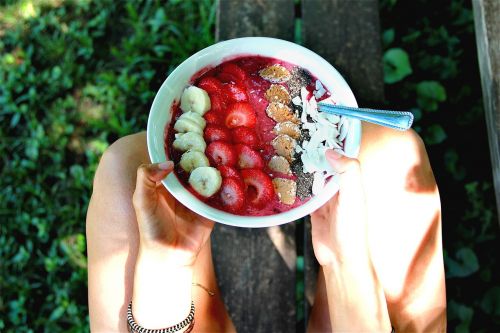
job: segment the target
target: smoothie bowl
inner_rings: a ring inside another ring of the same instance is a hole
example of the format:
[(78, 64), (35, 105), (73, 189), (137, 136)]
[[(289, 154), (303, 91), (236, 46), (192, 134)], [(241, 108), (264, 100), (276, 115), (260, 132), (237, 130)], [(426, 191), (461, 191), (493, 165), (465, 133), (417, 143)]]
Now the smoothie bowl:
[(153, 102), (149, 116), (147, 130), (147, 141), (150, 158), (153, 163), (174, 160), (175, 170), (162, 182), (173, 196), (192, 211), (217, 222), (240, 227), (266, 227), (294, 221), (317, 210), (338, 191), (337, 181), (324, 156), (325, 149), (336, 149), (349, 156), (356, 157), (359, 151), (361, 128), (359, 121), (318, 112), (317, 101), (356, 107), (357, 103), (349, 87), (339, 73), (321, 57), (304, 47), (278, 39), (258, 37), (247, 37), (220, 42), (198, 52), (186, 60), (172, 72), (162, 85)]

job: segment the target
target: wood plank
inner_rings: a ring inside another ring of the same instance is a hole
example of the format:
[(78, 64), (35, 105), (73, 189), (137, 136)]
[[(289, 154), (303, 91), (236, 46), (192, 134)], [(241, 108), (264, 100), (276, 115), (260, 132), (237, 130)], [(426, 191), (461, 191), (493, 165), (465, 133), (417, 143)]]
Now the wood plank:
[(473, 0), (473, 7), (478, 55), (483, 95), (483, 99), (489, 142), (490, 152), (495, 190), (498, 216), (500, 224), (500, 26), (499, 22), (500, 14), (500, 2), (497, 0)]
[[(353, 91), (360, 105), (378, 104), (384, 100), (384, 90), (378, 2), (377, 0), (303, 0), (301, 13), (303, 21), (302, 26), (302, 37), (305, 46), (322, 56), (336, 68), (346, 80)], [(314, 299), (317, 277), (318, 264), (315, 258), (312, 246), (310, 218), (305, 220), (304, 248), (304, 255), (306, 311), (306, 319)]]
[(311, 234), (311, 227), (310, 216), (304, 218), (304, 232), (303, 236), (304, 248), (303, 254), (304, 260), (304, 272), (305, 310), (305, 322), (306, 328), (309, 318), (309, 314), (313, 304), (315, 296), (319, 265), (315, 257), (313, 249)]
[(217, 224), (212, 235), (212, 248), (216, 273), (223, 298), (238, 332), (294, 332), (296, 319), (295, 310), (295, 266), (289, 267), (290, 261), (295, 265), (293, 252), (295, 248), (295, 225), (292, 223), (273, 229), (278, 231), (286, 241), (285, 252), (288, 257), (283, 258), (271, 239), (269, 228), (259, 229), (244, 229)]
[(216, 31), (216, 40), (223, 40), (241, 37), (254, 36), (258, 36), (273, 37), (293, 41), (294, 31), (294, 21), (295, 17), (293, 0), (220, 0), (218, 4)]
[[(224, 301), (233, 320), (238, 332), (294, 332), (296, 320), (295, 301), (295, 225), (291, 223), (280, 227), (260, 229), (243, 229), (217, 224), (212, 235), (212, 249), (215, 268)], [(220, 0), (218, 4), (216, 35), (218, 40), (249, 36), (265, 36), (293, 40), (294, 8), (293, 0)]]
[(383, 100), (384, 90), (381, 43), (380, 37), (379, 9), (377, 0), (308, 0), (302, 2), (303, 34), (304, 45), (322, 56), (340, 71), (353, 91), (360, 105), (379, 102)]

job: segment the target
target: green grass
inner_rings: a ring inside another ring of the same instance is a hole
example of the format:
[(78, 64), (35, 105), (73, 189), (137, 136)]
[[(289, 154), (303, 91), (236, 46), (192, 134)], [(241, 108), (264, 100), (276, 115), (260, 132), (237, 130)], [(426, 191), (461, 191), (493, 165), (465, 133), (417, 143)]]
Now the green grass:
[[(145, 129), (147, 115), (155, 93), (165, 78), (177, 65), (194, 52), (214, 42), (215, 6), (211, 0), (193, 1), (63, 1), (59, 0), (15, 1), (0, 1), (0, 220), (0, 332), (88, 332), (85, 232), (85, 215), (90, 195), (93, 175), (102, 152), (119, 137)], [(499, 261), (496, 255), (499, 237), (484, 122), (470, 2), (455, 0), (447, 3), (428, 0), (408, 1), (384, 0), (380, 6), (385, 56), (387, 104), (395, 109), (412, 109), (416, 116), (416, 128), (425, 140), (441, 193), (443, 205), (443, 233), (447, 274), (448, 311), (450, 332), (488, 332), (490, 327), (500, 325)], [(466, 133), (474, 133), (475, 151), (468, 150), (470, 138)]]
[(139, 2), (133, 1), (51, 1), (33, 2), (24, 1), (1, 6), (0, 11), (0, 142), (1, 168), (0, 209), (1, 225), (0, 246), (1, 267), (0, 332), (84, 332), (88, 331), (85, 241), (85, 217), (94, 172), (102, 152), (119, 137), (145, 129), (147, 114), (155, 93), (169, 72), (195, 51), (213, 43), (214, 6), (211, 1), (171, 1), (165, 4), (152, 1)]

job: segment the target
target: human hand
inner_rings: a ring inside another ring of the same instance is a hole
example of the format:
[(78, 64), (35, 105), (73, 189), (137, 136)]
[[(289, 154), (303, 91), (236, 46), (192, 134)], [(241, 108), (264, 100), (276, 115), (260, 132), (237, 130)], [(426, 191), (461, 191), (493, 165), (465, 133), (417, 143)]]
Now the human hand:
[(213, 222), (194, 213), (177, 201), (160, 183), (173, 169), (173, 163), (170, 161), (157, 164), (143, 164), (138, 169), (136, 187), (133, 197), (133, 205), (135, 209), (140, 235), (140, 250), (154, 252), (161, 255), (175, 266), (192, 266), (201, 249), (208, 239), (214, 226)]
[(331, 166), (340, 176), (339, 191), (329, 202), (312, 214), (311, 218), (312, 228), (312, 241), (315, 255), (322, 268), (326, 292), (326, 299), (334, 299), (336, 302), (327, 302), (331, 331), (348, 332), (389, 332), (391, 327), (384, 292), (373, 266), (368, 249), (366, 207), (360, 167), (358, 160), (349, 158), (331, 150), (326, 152), (326, 157)]
[(358, 160), (341, 155), (332, 150), (328, 150), (325, 155), (332, 168), (340, 175), (339, 191), (330, 201), (311, 215), (312, 231), (312, 241), (315, 255), (320, 265), (327, 266), (333, 263), (344, 263), (347, 258), (351, 261), (359, 257), (366, 259), (368, 254), (366, 214), (365, 200), (360, 168)]

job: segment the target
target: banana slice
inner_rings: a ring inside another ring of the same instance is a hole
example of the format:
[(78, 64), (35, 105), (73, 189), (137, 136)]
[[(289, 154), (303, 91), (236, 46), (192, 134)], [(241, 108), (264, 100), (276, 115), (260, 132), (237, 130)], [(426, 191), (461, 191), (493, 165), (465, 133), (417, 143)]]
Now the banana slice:
[(199, 124), (189, 119), (180, 119), (180, 118), (175, 122), (174, 126), (174, 130), (181, 133), (194, 132), (202, 135), (203, 133), (203, 128), (199, 126)]
[(182, 151), (194, 150), (197, 151), (204, 152), (206, 148), (206, 144), (201, 134), (194, 132), (189, 132), (185, 133), (177, 133), (175, 136), (176, 138), (172, 144), (175, 149)]
[(189, 179), (189, 183), (193, 188), (196, 192), (205, 197), (209, 197), (215, 194), (221, 187), (222, 179), (220, 172), (216, 168), (212, 167), (198, 167), (191, 172)]
[(210, 99), (206, 91), (195, 86), (188, 86), (184, 91), (181, 97), (181, 103), (180, 107), (183, 112), (193, 111), (202, 115), (210, 109), (211, 107)]
[(199, 167), (205, 167), (209, 166), (209, 161), (205, 154), (199, 151), (190, 150), (190, 151), (185, 152), (181, 157), (179, 164), (183, 170), (189, 173), (194, 169), (198, 168)]
[(180, 117), (179, 116), (178, 120), (184, 119), (187, 119), (196, 123), (203, 129), (204, 129), (206, 125), (206, 121), (203, 117), (203, 116), (198, 113), (191, 111), (181, 114)]

